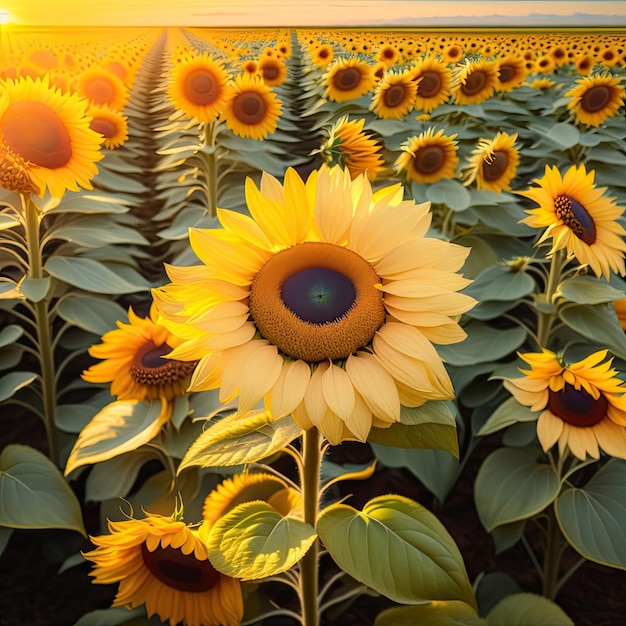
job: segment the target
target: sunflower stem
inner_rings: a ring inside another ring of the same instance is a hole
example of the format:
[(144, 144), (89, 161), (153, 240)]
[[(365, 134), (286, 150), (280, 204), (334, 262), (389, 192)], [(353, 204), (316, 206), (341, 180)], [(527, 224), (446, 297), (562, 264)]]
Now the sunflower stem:
[[(304, 506), (304, 521), (316, 529), (319, 504), (319, 497), (321, 465), (320, 434), (316, 428), (312, 428), (303, 432), (303, 465), (301, 477), (301, 483)], [(300, 596), (303, 621), (303, 626), (318, 626), (319, 622), (318, 605), (318, 591), (319, 543), (316, 539), (300, 562)]]
[(553, 505), (548, 511), (547, 520), (546, 543), (543, 566), (543, 583), (542, 594), (554, 602), (558, 589), (559, 574), (562, 551), (562, 540)]
[[(544, 300), (545, 304), (552, 304), (554, 295), (560, 282), (562, 268), (565, 258), (565, 249), (559, 249), (552, 255), (549, 274), (544, 293)], [(555, 316), (553, 312), (538, 312), (537, 333), (536, 333), (539, 350), (547, 347), (548, 342)]]
[[(35, 318), (37, 336), (38, 352), (41, 374), (44, 416), (44, 421), (47, 437), (49, 458), (57, 465), (59, 461), (55, 413), (56, 409), (55, 371), (48, 306), (48, 301), (46, 297), (32, 304)], [(43, 272), (42, 249), (40, 239), (40, 230), (42, 215), (29, 194), (21, 194), (22, 205), (25, 217), (25, 229), (29, 267), (27, 276), (31, 279), (43, 279)]]
[(217, 189), (217, 168), (216, 145), (216, 138), (215, 123), (213, 122), (205, 125), (204, 134), (204, 143), (210, 148), (205, 154), (206, 159), (207, 177), (208, 192), (207, 197), (207, 211), (210, 218), (215, 218), (217, 209), (218, 198)]

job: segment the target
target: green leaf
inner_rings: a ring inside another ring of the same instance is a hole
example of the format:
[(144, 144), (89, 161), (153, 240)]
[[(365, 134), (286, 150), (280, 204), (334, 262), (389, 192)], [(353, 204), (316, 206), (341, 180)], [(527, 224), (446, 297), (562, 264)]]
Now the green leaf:
[(498, 526), (529, 518), (543, 510), (557, 497), (560, 487), (558, 475), (550, 465), (535, 463), (536, 451), (534, 447), (526, 448), (499, 448), (489, 455), (482, 464), (477, 474), (474, 487), (475, 502), (479, 518), (488, 533)]
[(477, 434), (481, 436), (489, 435), (514, 424), (521, 422), (529, 422), (536, 421), (540, 413), (531, 411), (529, 407), (519, 404), (514, 397), (510, 397), (501, 404), (491, 415), (482, 427)]
[(544, 626), (574, 626), (574, 623), (558, 605), (545, 597), (529, 593), (521, 593), (507, 596), (487, 615), (487, 626), (536, 626), (540, 624)]
[(568, 149), (576, 145), (579, 141), (580, 134), (577, 128), (571, 124), (563, 123), (557, 123), (552, 125), (544, 136), (553, 143), (562, 149)]
[(487, 626), (487, 621), (477, 615), (476, 611), (465, 603), (457, 601), (441, 602), (417, 606), (397, 607), (386, 609), (377, 615), (373, 626)]
[(430, 201), (434, 204), (445, 204), (451, 211), (462, 211), (468, 208), (471, 203), (471, 197), (469, 192), (465, 186), (458, 181), (453, 179), (444, 179), (430, 185), (426, 191), (426, 199)]
[(0, 231), (18, 226), (20, 224), (19, 220), (18, 220), (10, 215), (6, 214), (0, 214)]
[(556, 502), (555, 509), (558, 521), (564, 535), (570, 544), (586, 559), (611, 567), (626, 569), (626, 461), (612, 459), (587, 482), (584, 488), (570, 488), (563, 491)]
[(167, 420), (169, 414), (162, 406), (161, 400), (156, 400), (149, 403), (132, 400), (118, 401), (111, 403), (98, 412), (79, 435), (69, 456), (65, 470), (66, 476), (80, 466), (101, 462), (135, 449), (153, 439)]
[(0, 455), (0, 525), (15, 528), (29, 529), (42, 528), (62, 528), (76, 531), (86, 536), (83, 524), (80, 503), (56, 466), (44, 455), (31, 447), (19, 444), (8, 444)]
[(557, 295), (577, 304), (593, 305), (615, 301), (626, 297), (624, 291), (615, 288), (603, 281), (592, 276), (578, 275), (575, 277), (565, 280), (558, 285)]
[(72, 242), (77, 245), (92, 248), (100, 247), (110, 244), (148, 245), (146, 238), (135, 229), (115, 223), (106, 216), (85, 216), (76, 220), (70, 225), (65, 224), (53, 231), (54, 238)]
[(403, 604), (420, 604), (432, 601), (460, 600), (475, 608), (476, 603), (461, 555), (454, 541), (445, 528), (430, 511), (416, 502), (401, 496), (384, 495), (370, 500), (361, 512), (345, 504), (333, 504), (322, 512), (318, 521), (318, 532), (321, 540), (338, 566), (354, 578), (394, 601)]
[(216, 522), (210, 530), (206, 543), (210, 561), (217, 570), (226, 575), (245, 580), (254, 580), (272, 576), (289, 569), (302, 559), (317, 537), (313, 527), (299, 519), (284, 517), (266, 502), (255, 501), (240, 504)]
[(581, 335), (599, 345), (607, 348), (615, 355), (626, 360), (626, 335), (619, 322), (614, 308), (610, 303), (587, 305), (578, 304), (569, 306), (565, 306), (560, 309), (559, 315), (564, 324)]
[(533, 292), (536, 286), (533, 278), (528, 273), (511, 271), (509, 267), (500, 264), (489, 267), (481, 272), (463, 292), (482, 302), (491, 300), (498, 301), (515, 301)]
[(5, 549), (15, 529), (2, 526), (0, 526), (0, 557)]
[(19, 284), (19, 290), (23, 293), (26, 298), (32, 302), (38, 302), (44, 299), (47, 295), (50, 289), (51, 283), (50, 277), (45, 277), (43, 278), (24, 278)]
[(11, 397), (20, 389), (28, 385), (37, 378), (37, 374), (30, 372), (21, 371), (17, 372), (12, 372), (3, 376), (0, 380), (0, 402), (1, 402)]
[(221, 419), (201, 434), (191, 446), (181, 462), (178, 472), (190, 466), (211, 467), (225, 467), (255, 462), (265, 458), (282, 449), (303, 432), (290, 415), (278, 420), (272, 420), (271, 416), (266, 410), (253, 410), (244, 415), (235, 413)]
[(100, 297), (78, 294), (62, 299), (58, 306), (58, 314), (65, 321), (94, 334), (101, 335), (116, 327), (116, 321), (127, 321), (127, 312), (111, 298)]
[(67, 433), (78, 433), (85, 428), (94, 416), (98, 409), (88, 404), (68, 404), (66, 405), (58, 405), (55, 414), (55, 421), (58, 428)]
[[(105, 609), (100, 609), (92, 611), (83, 615), (73, 626), (140, 626), (148, 624), (144, 604), (132, 609), (125, 607), (112, 607)], [(136, 620), (141, 619), (141, 621)]]
[(22, 327), (18, 325), (13, 324), (9, 324), (4, 327), (0, 332), (0, 349), (13, 344), (23, 335), (24, 331)]
[(52, 257), (47, 262), (45, 266), (46, 271), (53, 276), (69, 284), (89, 292), (108, 294), (124, 294), (150, 290), (148, 284), (138, 273), (133, 282), (120, 277), (109, 267), (93, 259), (86, 258), (60, 257)]

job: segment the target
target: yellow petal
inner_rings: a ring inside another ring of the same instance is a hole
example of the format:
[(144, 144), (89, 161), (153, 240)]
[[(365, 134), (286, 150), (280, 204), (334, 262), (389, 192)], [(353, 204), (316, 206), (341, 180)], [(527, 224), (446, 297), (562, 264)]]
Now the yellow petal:
[(275, 345), (267, 345), (261, 347), (250, 355), (246, 362), (244, 367), (240, 374), (241, 379), (238, 410), (243, 413), (252, 409), (274, 385), (280, 375), (283, 365), (283, 361)]
[(559, 439), (563, 431), (564, 422), (559, 418), (553, 415), (549, 410), (544, 410), (538, 418), (537, 427), (537, 435), (544, 452), (547, 452)]
[(310, 365), (300, 359), (283, 365), (279, 378), (266, 399), (266, 403), (274, 419), (278, 419), (293, 412), (302, 402), (311, 377)]
[(345, 370), (331, 363), (330, 367), (326, 371), (322, 377), (322, 390), (327, 406), (345, 422), (354, 410), (355, 396), (355, 392), (349, 377)]
[(347, 427), (358, 441), (366, 442), (372, 426), (372, 412), (361, 395), (357, 393), (355, 397), (354, 407), (348, 418), (344, 420)]

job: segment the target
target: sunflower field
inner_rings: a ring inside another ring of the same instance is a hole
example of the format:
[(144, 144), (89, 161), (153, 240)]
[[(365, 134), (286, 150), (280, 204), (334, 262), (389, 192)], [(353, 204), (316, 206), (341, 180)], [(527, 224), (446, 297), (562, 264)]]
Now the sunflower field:
[(626, 610), (626, 150), (626, 34), (611, 29), (527, 30), (118, 28), (68, 30), (63, 37), (16, 28), (0, 29), (0, 556), (2, 625), (365, 626), (619, 626)]

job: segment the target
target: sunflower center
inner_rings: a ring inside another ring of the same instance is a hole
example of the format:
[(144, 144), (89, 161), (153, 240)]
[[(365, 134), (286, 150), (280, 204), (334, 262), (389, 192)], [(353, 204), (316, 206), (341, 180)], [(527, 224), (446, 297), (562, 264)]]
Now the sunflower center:
[(605, 396), (601, 394), (597, 400), (595, 399), (583, 388), (578, 389), (566, 382), (563, 391), (556, 392), (549, 389), (549, 398), (547, 408), (556, 416), (560, 418), (567, 423), (577, 427), (590, 427), (600, 422), (607, 415), (608, 402)]
[(247, 125), (256, 125), (260, 123), (265, 119), (267, 108), (266, 103), (262, 95), (256, 92), (245, 92), (236, 96), (233, 101), (232, 108), (234, 115), (240, 123)]
[(104, 76), (100, 76), (98, 77), (93, 77), (85, 84), (84, 88), (85, 94), (90, 101), (96, 104), (105, 105), (114, 101), (116, 97), (116, 89), (113, 83)]
[(341, 69), (336, 72), (333, 79), (334, 87), (340, 91), (350, 91), (358, 87), (361, 81), (361, 72), (355, 67), (349, 67), (347, 68)]
[(421, 174), (432, 174), (438, 171), (443, 165), (445, 161), (445, 153), (442, 147), (437, 145), (423, 147), (417, 151), (412, 163), (415, 171)]
[(324, 49), (319, 50), (318, 53), (318, 57), (322, 59), (324, 59), (328, 58), (330, 54), (329, 50), (322, 48)]
[(199, 593), (208, 591), (217, 585), (220, 579), (220, 574), (213, 567), (208, 559), (200, 561), (192, 554), (186, 555), (179, 549), (158, 546), (154, 551), (150, 552), (144, 542), (141, 546), (141, 554), (145, 565), (155, 578), (168, 587), (185, 592)]
[(498, 76), (501, 83), (505, 83), (510, 82), (513, 78), (515, 74), (515, 67), (508, 65), (501, 65), (499, 68), (499, 72)]
[(111, 120), (107, 120), (102, 118), (94, 118), (90, 124), (90, 128), (94, 131), (102, 135), (106, 138), (110, 138), (114, 136), (117, 132), (117, 128), (115, 124)]
[(509, 161), (507, 153), (503, 151), (494, 151), (487, 160), (483, 160), (482, 169), (483, 178), (489, 182), (496, 181), (500, 179), (506, 171)]
[(581, 105), (585, 112), (590, 113), (601, 111), (609, 104), (611, 97), (611, 91), (607, 85), (595, 85), (588, 89), (581, 98)]
[(556, 216), (580, 239), (589, 245), (593, 244), (596, 239), (596, 228), (593, 219), (587, 211), (584, 206), (571, 197), (564, 195), (559, 195), (554, 202)]
[(11, 103), (7, 108), (1, 118), (0, 128), (5, 142), (14, 153), (20, 156), (26, 161), (45, 168), (54, 169), (64, 167), (70, 161), (72, 154), (71, 138), (67, 129), (57, 113), (41, 102), (25, 100)]
[(193, 371), (197, 363), (196, 361), (181, 361), (163, 358), (167, 354), (173, 349), (166, 343), (157, 345), (152, 341), (147, 341), (135, 354), (130, 369), (130, 375), (137, 383), (150, 386), (162, 386), (174, 383), (190, 375)]
[(431, 97), (439, 93), (441, 86), (441, 76), (435, 72), (425, 72), (422, 76), (417, 87), (417, 93), (420, 97), (425, 98)]
[(273, 343), (284, 355), (312, 363), (327, 360), (341, 360), (368, 344), (386, 319), (382, 292), (374, 287), (381, 283), (372, 266), (355, 252), (334, 244), (318, 242), (305, 242), (278, 252), (265, 263), (253, 279), (250, 295), (250, 312), (261, 335)]
[(214, 76), (209, 72), (202, 68), (198, 68), (193, 71), (191, 71), (184, 82), (183, 89), (185, 97), (188, 101), (196, 105), (206, 105), (212, 103), (218, 98), (220, 91), (218, 84)]
[(266, 65), (262, 70), (263, 76), (265, 80), (275, 80), (279, 75), (279, 70), (277, 66), (271, 65)]
[(465, 82), (461, 86), (462, 92), (466, 95), (475, 95), (481, 91), (485, 86), (487, 82), (487, 75), (481, 71), (472, 71), (467, 77)]
[(393, 108), (397, 107), (403, 103), (405, 98), (405, 89), (402, 85), (398, 84), (394, 84), (384, 91), (383, 97), (383, 101), (385, 105), (389, 108)]

